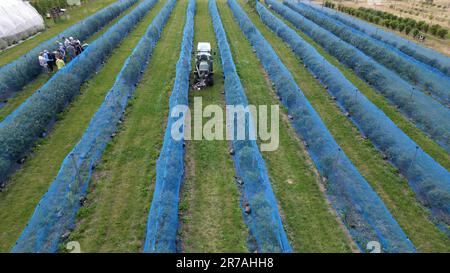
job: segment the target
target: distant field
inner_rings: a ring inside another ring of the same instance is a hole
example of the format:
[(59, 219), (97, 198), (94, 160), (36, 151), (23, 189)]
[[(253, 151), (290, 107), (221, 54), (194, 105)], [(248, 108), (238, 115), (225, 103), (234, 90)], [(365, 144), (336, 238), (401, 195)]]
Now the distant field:
[[(361, 7), (374, 9), (391, 13), (400, 17), (411, 18), (420, 21), (424, 21), (430, 24), (437, 24), (447, 29), (450, 29), (450, 1), (446, 0), (434, 0), (432, 4), (426, 4), (425, 1), (417, 0), (403, 0), (397, 1), (375, 0), (352, 1), (346, 0), (331, 0), (330, 2), (334, 3), (337, 5), (343, 5), (349, 7), (357, 8)], [(383, 26), (377, 25), (379, 27), (389, 31), (395, 32), (396, 34), (434, 49), (450, 56), (450, 35), (448, 33), (446, 39), (441, 39), (435, 36), (426, 34), (426, 38), (424, 42), (420, 42), (410, 35), (407, 35), (403, 32), (396, 31)], [(320, 5), (325, 1), (315, 0), (313, 2)]]

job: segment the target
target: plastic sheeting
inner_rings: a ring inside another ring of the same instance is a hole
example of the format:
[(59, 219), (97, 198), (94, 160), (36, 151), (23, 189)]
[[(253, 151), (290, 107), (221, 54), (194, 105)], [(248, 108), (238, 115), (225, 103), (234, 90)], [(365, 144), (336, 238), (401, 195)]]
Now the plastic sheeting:
[(58, 41), (62, 41), (62, 37), (76, 37), (82, 41), (83, 41), (101, 29), (138, 1), (139, 0), (120, 0), (115, 3), (90, 16), (84, 20), (68, 28), (56, 36), (44, 42), (12, 62), (0, 67), (0, 100), (4, 100), (23, 88), (28, 83), (37, 77), (42, 71), (38, 59), (39, 53), (45, 50), (51, 51), (57, 49), (58, 45), (55, 43)]
[[(249, 138), (249, 132), (243, 140), (232, 139), (232, 147), (234, 151), (233, 158), (236, 170), (236, 175), (244, 182), (241, 186), (241, 206), (245, 221), (249, 229), (251, 235), (256, 243), (256, 250), (258, 253), (271, 252), (293, 252), (287, 238), (278, 209), (277, 201), (271, 187), (266, 166), (257, 145), (256, 141)], [(216, 4), (215, 0), (209, 0), (209, 10), (213, 21), (213, 25), (218, 43), (224, 73), (225, 83), (225, 99), (227, 105), (247, 107), (248, 103), (245, 91), (238, 76), (231, 52)], [(236, 137), (238, 129), (250, 132), (253, 127), (252, 115), (248, 114), (245, 119), (244, 128), (238, 128), (238, 119), (235, 115), (231, 121), (235, 130), (230, 133)], [(251, 210), (250, 214), (245, 213), (244, 209), (247, 202)]]
[(287, 109), (291, 117), (291, 123), (296, 132), (306, 142), (308, 151), (324, 179), (327, 193), (331, 203), (352, 237), (362, 251), (366, 250), (367, 243), (371, 241), (379, 241), (383, 252), (414, 252), (415, 248), (380, 199), (367, 182), (360, 174), (336, 142), (291, 75), (270, 45), (252, 23), (245, 13), (234, 0), (227, 1), (241, 29), (252, 45), (257, 55), (268, 74), (281, 101)]
[(95, 73), (112, 52), (137, 24), (152, 8), (157, 2), (157, 0), (145, 0), (131, 12), (125, 16), (114, 25), (93, 43), (81, 54), (60, 70), (39, 90), (32, 95), (13, 112), (4, 119), (0, 124), (0, 181), (4, 181), (13, 170), (16, 162), (28, 153), (36, 141), (47, 129), (56, 118), (57, 114), (63, 110), (68, 104), (78, 93), (82, 83)]
[[(184, 135), (184, 128), (185, 112), (178, 117), (172, 117), (171, 113), (174, 108), (181, 106), (188, 107), (189, 79), (190, 75), (194, 30), (194, 19), (196, 8), (195, 0), (189, 0), (186, 19), (181, 46), (180, 57), (177, 63), (175, 81), (171, 96), (169, 102), (169, 115), (163, 145), (156, 166), (156, 183), (151, 206), (148, 218), (146, 235), (144, 248), (144, 252), (161, 253), (176, 252), (177, 248), (176, 243), (178, 227), (178, 209), (180, 188), (184, 178), (184, 138), (176, 139), (172, 137), (172, 125), (180, 119), (183, 123), (179, 134)], [(168, 0), (173, 6), (176, 1)]]
[(327, 16), (304, 4), (296, 4), (290, 1), (285, 1), (284, 4), (325, 29), (330, 31), (344, 41), (354, 46), (387, 68), (396, 73), (403, 79), (416, 86), (425, 93), (428, 93), (446, 106), (450, 106), (450, 78), (441, 72), (431, 68), (398, 50), (394, 47), (379, 41), (364, 33), (348, 26), (339, 21)]
[(387, 98), (392, 104), (396, 106), (401, 113), (408, 118), (419, 128), (426, 133), (440, 145), (445, 149), (450, 152), (450, 110), (430, 97), (419, 91), (398, 76), (379, 64), (371, 58), (367, 56), (354, 47), (344, 42), (330, 32), (318, 26), (298, 13), (275, 1), (267, 0), (266, 3), (269, 3), (274, 11), (278, 13), (324, 48), (327, 52), (336, 58), (343, 64), (350, 68), (361, 78), (367, 82), (377, 91)]
[(44, 21), (40, 14), (32, 7), (30, 3), (20, 0), (2, 0), (0, 3), (0, 50), (29, 37), (44, 29), (45, 29)]
[(330, 94), (335, 97), (338, 104), (344, 112), (351, 113), (351, 119), (363, 134), (367, 136), (378, 149), (388, 156), (390, 161), (408, 180), (411, 187), (424, 205), (430, 207), (435, 216), (450, 224), (450, 173), (435, 161), (402, 131), (379, 109), (364, 96), (340, 71), (321, 56), (311, 45), (306, 42), (293, 30), (272, 14), (261, 4), (257, 2), (257, 10), (262, 21), (288, 44), (296, 55), (302, 60), (312, 74), (316, 76), (327, 89)]
[(391, 45), (408, 55), (439, 70), (448, 76), (450, 76), (450, 57), (444, 55), (429, 48), (424, 47), (413, 42), (398, 36), (392, 32), (386, 31), (371, 24), (337, 11), (324, 7), (320, 7), (311, 3), (310, 6), (321, 12), (331, 17), (340, 21), (349, 26), (359, 30), (369, 35), (374, 38)]
[(27, 226), (12, 251), (17, 252), (53, 252), (57, 251), (61, 236), (67, 231), (74, 228), (76, 214), (80, 207), (90, 180), (93, 168), (99, 161), (104, 150), (112, 135), (116, 131), (118, 123), (123, 116), (128, 100), (132, 95), (141, 77), (142, 73), (146, 68), (154, 48), (158, 41), (161, 33), (172, 11), (174, 0), (170, 4), (166, 5), (154, 19), (147, 31), (126, 61), (113, 86), (106, 96), (104, 101), (95, 114), (80, 141), (67, 156), (62, 164), (58, 175), (47, 192), (41, 200)]

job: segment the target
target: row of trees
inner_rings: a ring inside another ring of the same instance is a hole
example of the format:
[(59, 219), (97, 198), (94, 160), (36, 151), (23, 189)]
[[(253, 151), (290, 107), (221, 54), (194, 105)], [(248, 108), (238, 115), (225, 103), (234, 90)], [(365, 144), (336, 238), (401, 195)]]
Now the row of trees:
[[(32, 0), (30, 2), (41, 15), (44, 16), (53, 8), (64, 8), (68, 7), (68, 1), (66, 0)], [(81, 2), (85, 2), (89, 0), (81, 0)]]
[[(375, 24), (384, 26), (398, 31), (403, 32), (408, 35), (411, 33), (415, 38), (421, 33), (428, 33), (434, 36), (444, 39), (448, 33), (448, 29), (446, 29), (437, 24), (430, 25), (424, 21), (418, 21), (411, 18), (400, 17), (391, 13), (368, 8), (359, 7), (359, 8), (346, 7), (338, 4), (337, 9), (338, 10), (365, 20)], [(330, 1), (326, 1), (325, 6), (329, 8), (335, 9), (336, 5)]]

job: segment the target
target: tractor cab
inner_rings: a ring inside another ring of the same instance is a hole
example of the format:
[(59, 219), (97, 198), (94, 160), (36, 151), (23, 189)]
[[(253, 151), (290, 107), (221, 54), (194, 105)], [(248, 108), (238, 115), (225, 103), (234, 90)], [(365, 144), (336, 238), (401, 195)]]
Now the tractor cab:
[(208, 86), (212, 86), (214, 84), (213, 73), (214, 75), (213, 68), (213, 58), (211, 50), (211, 45), (207, 42), (199, 42), (197, 46), (196, 57), (196, 62), (194, 70), (194, 80), (193, 89), (199, 90), (204, 87)]

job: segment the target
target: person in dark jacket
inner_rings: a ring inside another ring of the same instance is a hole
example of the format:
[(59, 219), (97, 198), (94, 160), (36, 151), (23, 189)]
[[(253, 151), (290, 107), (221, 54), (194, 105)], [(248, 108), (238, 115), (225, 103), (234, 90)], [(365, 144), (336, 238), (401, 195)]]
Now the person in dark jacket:
[(46, 50), (44, 52), (44, 56), (47, 62), (47, 65), (49, 72), (53, 72), (53, 69), (56, 61), (56, 57), (54, 53)]

